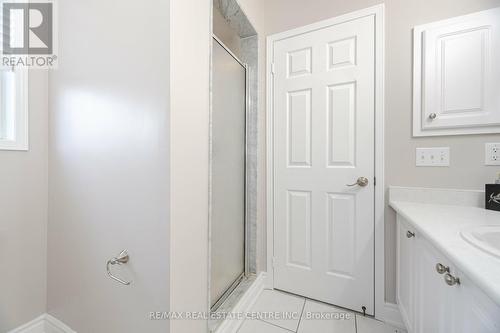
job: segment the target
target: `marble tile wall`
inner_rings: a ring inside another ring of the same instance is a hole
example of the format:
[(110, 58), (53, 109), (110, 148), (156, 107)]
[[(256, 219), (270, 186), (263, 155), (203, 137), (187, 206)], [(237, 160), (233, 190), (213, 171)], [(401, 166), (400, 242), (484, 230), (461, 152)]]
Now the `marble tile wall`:
[(247, 259), (248, 271), (255, 274), (257, 269), (256, 265), (257, 255), (256, 251), (257, 235), (257, 184), (258, 132), (258, 56), (257, 54), (258, 40), (257, 36), (243, 38), (241, 41), (241, 55), (242, 59), (247, 65), (248, 100), (247, 117)]
[(241, 38), (245, 38), (257, 35), (256, 31), (250, 22), (245, 14), (241, 9), (236, 0), (213, 0), (213, 6), (220, 11), (227, 21), (230, 27), (236, 31)]

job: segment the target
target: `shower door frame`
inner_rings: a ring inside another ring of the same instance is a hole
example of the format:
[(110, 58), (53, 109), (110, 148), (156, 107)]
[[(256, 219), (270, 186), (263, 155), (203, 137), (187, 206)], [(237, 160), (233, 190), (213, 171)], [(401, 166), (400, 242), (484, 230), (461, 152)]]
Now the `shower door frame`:
[(249, 234), (248, 227), (248, 197), (247, 193), (248, 187), (248, 168), (247, 164), (248, 160), (247, 156), (248, 152), (248, 132), (249, 88), (249, 84), (248, 65), (242, 61), (214, 34), (212, 34), (212, 40), (218, 43), (237, 63), (243, 67), (245, 74), (245, 111), (244, 156), (244, 206), (244, 234), (243, 236), (244, 242), (243, 246), (244, 250), (243, 258), (244, 266), (243, 273), (236, 279), (216, 302), (212, 306), (211, 301), (211, 268), (212, 270), (211, 257), (212, 239), (211, 235), (212, 227), (212, 179), (213, 163), (212, 154), (212, 134), (213, 98), (212, 94), (213, 74), (213, 55), (212, 42), (210, 47), (211, 51), (210, 62), (210, 103), (209, 120), (210, 124), (209, 129), (209, 217), (208, 215), (209, 228), (208, 269), (209, 267), (208, 278), (208, 298), (209, 308), (211, 312), (215, 312), (227, 299), (238, 286), (243, 279), (248, 276), (249, 270), (248, 245), (249, 243), (247, 238)]

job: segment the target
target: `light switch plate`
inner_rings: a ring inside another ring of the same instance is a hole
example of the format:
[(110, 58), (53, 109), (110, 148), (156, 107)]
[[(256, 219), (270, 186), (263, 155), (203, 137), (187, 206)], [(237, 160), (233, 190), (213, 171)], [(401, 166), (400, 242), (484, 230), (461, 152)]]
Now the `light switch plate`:
[(433, 147), (429, 148), (416, 148), (416, 166), (421, 166), (442, 167), (446, 167), (450, 165), (450, 147)]
[(500, 165), (500, 143), (485, 143), (485, 165)]

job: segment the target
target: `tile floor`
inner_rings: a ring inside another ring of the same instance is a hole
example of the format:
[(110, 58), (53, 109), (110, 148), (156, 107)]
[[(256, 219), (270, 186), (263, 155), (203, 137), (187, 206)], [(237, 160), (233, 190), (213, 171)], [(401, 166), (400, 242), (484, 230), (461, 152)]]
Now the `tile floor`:
[(376, 320), (325, 304), (282, 292), (271, 290), (264, 290), (261, 294), (251, 310), (251, 318), (259, 316), (261, 318), (255, 319), (247, 319), (237, 333), (288, 333), (292, 332), (301, 333), (405, 333), (405, 331), (385, 324)]

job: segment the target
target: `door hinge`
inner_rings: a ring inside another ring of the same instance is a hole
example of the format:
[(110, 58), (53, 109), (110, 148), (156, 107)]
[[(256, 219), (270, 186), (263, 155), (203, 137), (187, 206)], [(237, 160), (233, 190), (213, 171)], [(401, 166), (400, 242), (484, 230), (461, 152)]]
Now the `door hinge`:
[(276, 257), (272, 257), (272, 267), (275, 268), (276, 266)]
[(271, 63), (271, 72), (274, 76), (275, 72), (275, 64), (273, 63)]
[(377, 184), (377, 180), (375, 176), (374, 178), (374, 186), (378, 185)]

